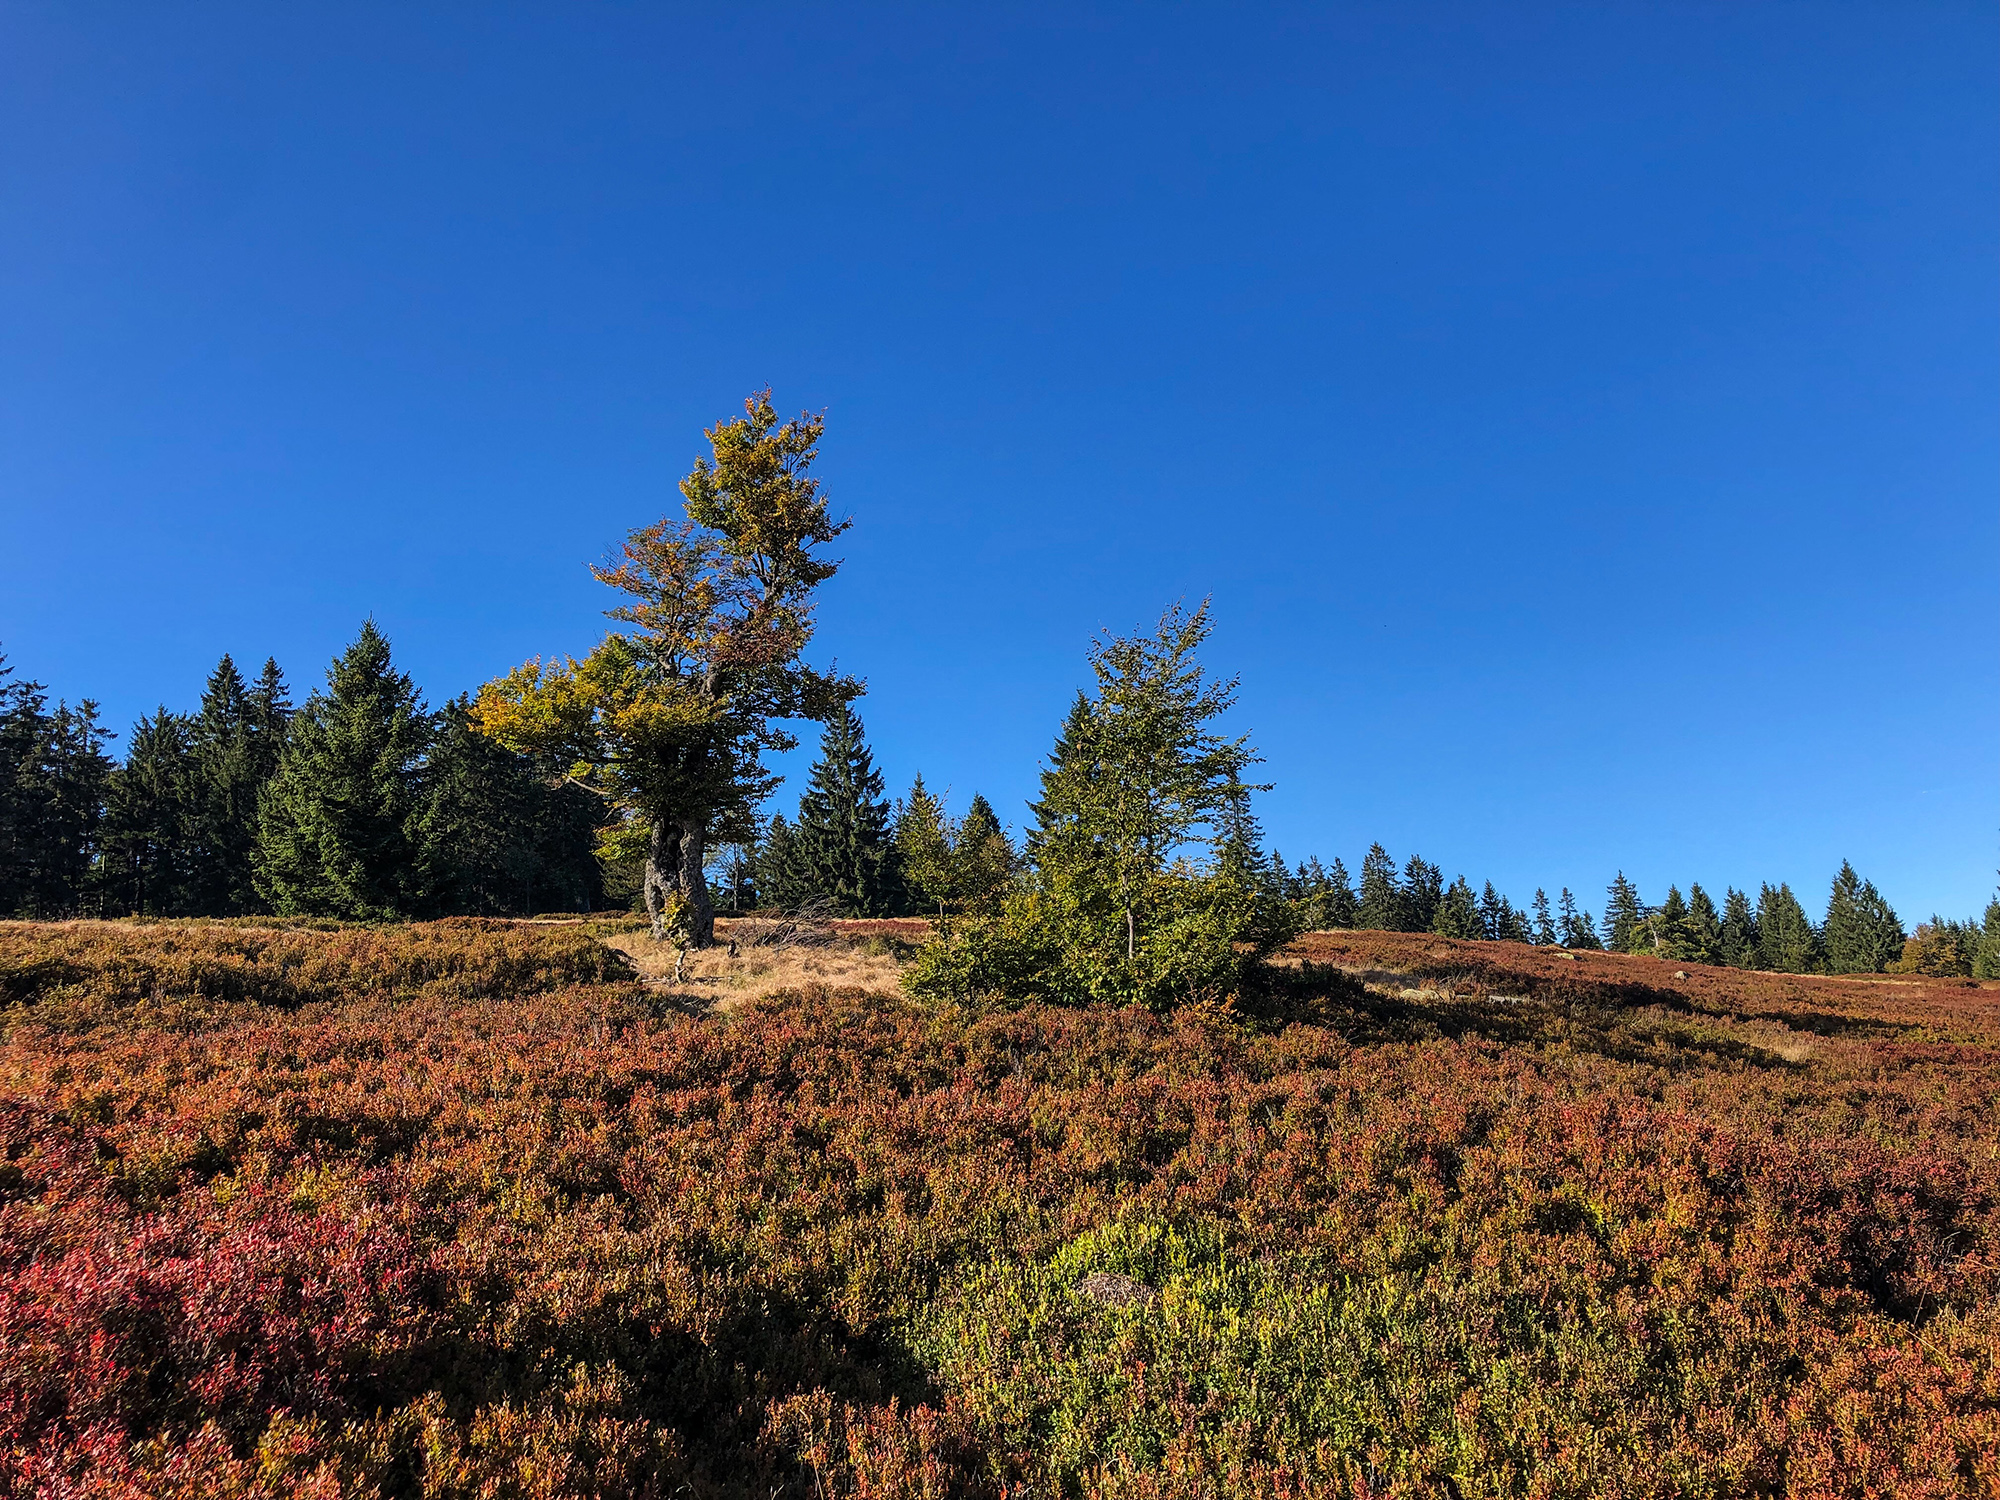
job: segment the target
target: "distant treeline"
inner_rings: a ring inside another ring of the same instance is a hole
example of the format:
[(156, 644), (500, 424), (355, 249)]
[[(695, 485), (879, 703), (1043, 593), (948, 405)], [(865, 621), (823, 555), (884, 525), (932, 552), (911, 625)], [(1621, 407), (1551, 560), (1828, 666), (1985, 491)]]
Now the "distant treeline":
[(43, 685), (17, 679), (0, 655), (0, 913), (21, 916), (315, 914), (358, 920), (591, 909), (603, 904), (603, 879), (594, 850), (599, 810), (593, 795), (471, 730), (464, 698), (430, 712), (407, 676), (393, 670), (388, 643), (371, 622), (328, 670), (326, 685), (295, 709), (276, 661), (267, 661), (254, 684), (225, 655), (209, 677), (198, 712), (177, 715), (162, 708), (133, 726), (122, 763), (108, 756), (95, 702), (50, 707)]
[[(608, 900), (636, 904), (641, 872), (630, 856), (599, 844), (605, 813), (599, 798), (556, 766), (508, 750), (475, 730), (463, 696), (433, 713), (391, 661), (389, 644), (371, 622), (328, 670), (325, 687), (295, 709), (277, 663), (268, 660), (253, 684), (224, 656), (192, 715), (159, 711), (134, 725), (122, 764), (108, 757), (95, 703), (51, 706), (41, 684), (16, 680), (0, 655), (0, 913), (22, 916), (314, 914), (364, 920), (597, 909)], [(1908, 972), (2000, 978), (2000, 896), (1978, 921), (1933, 918), (1910, 933), (1873, 885), (1844, 863), (1816, 923), (1787, 884), (1726, 892), (1719, 906), (1698, 882), (1649, 905), (1621, 871), (1609, 887), (1601, 923), (1564, 888), (1554, 903), (1539, 888), (1525, 907), (1414, 855), (1399, 868), (1379, 843), (1363, 857), (1357, 883), (1340, 859), (1292, 864), (1269, 852), (1246, 809), (1228, 843), (1237, 873), (1289, 908), (1293, 929), (1365, 928), (1655, 955), (1677, 961), (1802, 973)], [(851, 705), (830, 714), (806, 789), (791, 817), (775, 814), (750, 838), (713, 851), (708, 876), (723, 910), (816, 906), (849, 916), (940, 915), (987, 908), (1034, 863), (1053, 826), (1042, 802), (1019, 846), (981, 795), (956, 819), (921, 778), (892, 804)], [(1074, 712), (1050, 762), (1057, 766), (1080, 722)]]

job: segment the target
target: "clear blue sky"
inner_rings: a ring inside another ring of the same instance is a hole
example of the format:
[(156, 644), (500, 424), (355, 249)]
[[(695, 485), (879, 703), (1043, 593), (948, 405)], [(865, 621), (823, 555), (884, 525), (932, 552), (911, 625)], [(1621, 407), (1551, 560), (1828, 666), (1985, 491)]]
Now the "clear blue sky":
[(0, 4), (0, 642), (20, 671), (126, 725), (154, 703), (189, 708), (218, 653), (278, 658), (302, 693), (370, 613), (435, 702), (539, 652), (585, 650), (604, 626), (585, 562), (669, 507), (708, 425), (767, 382), (783, 408), (826, 408), (825, 482), (854, 520), (818, 644), (872, 684), (861, 710), (894, 791), (916, 770), (1017, 820), (1096, 630), (1148, 622), (1172, 599), (1214, 596), (1213, 665), (1242, 675), (1240, 722), (1267, 756), (1266, 825), (1284, 854), (1357, 857), (1373, 838), (1525, 897), (1567, 883), (1594, 909), (1620, 866), (1656, 901), (1668, 883), (1791, 881), (1814, 908), (1846, 855), (1913, 921), (1983, 906), (2000, 848), (2000, 14), (1991, 4), (1058, 7), (86, 6)]

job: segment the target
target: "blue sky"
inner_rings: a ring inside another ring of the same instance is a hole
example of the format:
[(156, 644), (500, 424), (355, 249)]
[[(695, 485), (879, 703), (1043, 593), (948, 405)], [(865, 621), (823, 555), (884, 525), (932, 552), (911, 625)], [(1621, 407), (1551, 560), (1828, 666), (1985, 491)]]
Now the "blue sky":
[(2000, 860), (2000, 407), (1999, 14), (1989, 5), (866, 8), (3, 6), (0, 39), (0, 648), (59, 695), (98, 697), (115, 728), (157, 703), (189, 708), (218, 653), (278, 658), (302, 692), (370, 613), (435, 701), (539, 653), (587, 649), (607, 601), (583, 565), (669, 506), (707, 426), (767, 382), (782, 407), (827, 410), (822, 475), (855, 524), (823, 606), (819, 650), (871, 682), (860, 709), (894, 790), (916, 772), (1017, 818), (1097, 630), (1134, 628), (1178, 598), (1214, 597), (1213, 665), (1243, 678), (1239, 722), (1266, 755), (1265, 823), (1285, 854), (1357, 857), (1374, 838), (1514, 894), (1569, 884), (1594, 910), (1619, 867), (1656, 900), (1668, 883), (1791, 881), (1813, 906), (1846, 856), (1911, 920), (1983, 906)]

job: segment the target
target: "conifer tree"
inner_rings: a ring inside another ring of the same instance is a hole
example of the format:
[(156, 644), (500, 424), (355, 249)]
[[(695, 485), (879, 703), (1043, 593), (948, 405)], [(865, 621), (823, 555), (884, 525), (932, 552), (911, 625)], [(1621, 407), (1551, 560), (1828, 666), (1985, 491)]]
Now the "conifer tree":
[(597, 805), (587, 792), (536, 768), (530, 759), (477, 732), (472, 724), (470, 699), (461, 696), (441, 711), (421, 774), (421, 801), (412, 832), (419, 872), (407, 899), (426, 914), (494, 915), (594, 909), (602, 898), (602, 876), (594, 851)]
[(1726, 891), (1717, 946), (1717, 962), (1739, 968), (1755, 968), (1759, 960), (1759, 942), (1756, 915), (1746, 894), (1730, 885)]
[(73, 709), (65, 701), (48, 710), (45, 688), (36, 682), (7, 683), (10, 671), (0, 655), (0, 910), (32, 918), (74, 917), (102, 898), (98, 870), (106, 797), (113, 764), (102, 750), (109, 734), (98, 724), (96, 702), (84, 699)]
[(1443, 893), (1437, 907), (1430, 930), (1440, 936), (1453, 939), (1480, 939), (1487, 935), (1476, 898), (1464, 876), (1460, 874)]
[(814, 900), (817, 894), (813, 886), (812, 875), (804, 860), (792, 825), (779, 813), (772, 817), (758, 846), (754, 864), (756, 886), (762, 906), (782, 910), (794, 910)]
[(1879, 973), (1900, 957), (1907, 937), (1899, 919), (1871, 882), (1862, 882), (1848, 861), (1844, 862), (1832, 885), (1822, 938), (1827, 964), (1833, 973)]
[(1381, 844), (1374, 843), (1365, 856), (1361, 870), (1356, 926), (1364, 929), (1392, 931), (1399, 929), (1403, 908), (1402, 895), (1394, 864)]
[(1561, 889), (1559, 910), (1561, 943), (1564, 948), (1591, 951), (1600, 950), (1602, 946), (1595, 923), (1587, 910), (1579, 910), (1570, 891), (1565, 887)]
[(1406, 865), (1402, 876), (1399, 929), (1408, 932), (1425, 932), (1430, 930), (1444, 889), (1440, 867), (1413, 855)]
[(1688, 961), (1711, 965), (1721, 963), (1722, 941), (1721, 918), (1711, 898), (1698, 882), (1691, 884), (1683, 930), (1682, 944), (1686, 951), (1679, 956)]
[(952, 854), (960, 900), (969, 907), (988, 906), (1002, 895), (1015, 878), (1019, 863), (1017, 852), (990, 803), (980, 794), (974, 793), (964, 818), (957, 824), (952, 840)]
[(941, 801), (928, 790), (920, 772), (914, 779), (909, 795), (896, 808), (894, 835), (906, 889), (921, 912), (934, 910), (940, 921), (959, 898), (958, 869), (954, 848), (958, 835)]
[(1819, 935), (1787, 884), (1781, 884), (1775, 889), (1767, 883), (1761, 887), (1756, 916), (1759, 939), (1760, 967), (1780, 972), (1803, 973), (1816, 972), (1820, 966), (1821, 952)]
[(201, 708), (187, 723), (189, 787), (188, 870), (192, 906), (205, 914), (232, 915), (250, 911), (258, 904), (251, 865), (261, 791), (273, 767), (257, 740), (260, 725), (253, 717), (251, 691), (226, 653), (206, 683)]
[(1324, 926), (1336, 929), (1351, 929), (1358, 925), (1358, 903), (1348, 874), (1342, 861), (1336, 856), (1325, 880), (1323, 914)]
[(1033, 821), (1027, 832), (1027, 861), (1039, 865), (1044, 846), (1074, 831), (1074, 816), (1063, 811), (1064, 800), (1058, 793), (1066, 777), (1083, 769), (1081, 761), (1090, 732), (1091, 704), (1085, 692), (1079, 689), (1066, 715), (1040, 776), (1042, 797), (1028, 804)]
[(1648, 914), (1635, 885), (1620, 870), (1607, 892), (1607, 904), (1603, 919), (1604, 945), (1614, 952), (1631, 952)]
[(126, 761), (109, 773), (100, 875), (106, 909), (140, 915), (180, 915), (201, 911), (191, 858), (197, 845), (190, 826), (196, 815), (187, 722), (161, 708), (154, 717), (141, 717), (131, 733)]
[(884, 916), (894, 909), (899, 897), (897, 864), (889, 828), (890, 812), (881, 775), (874, 767), (858, 716), (844, 703), (828, 713), (818, 761), (812, 767), (808, 789), (802, 798), (795, 830), (802, 863), (810, 871), (814, 890), (846, 916)]
[(1552, 915), (1549, 901), (1544, 889), (1537, 888), (1532, 904), (1533, 916), (1533, 942), (1541, 946), (1558, 946), (1559, 939)]
[(1478, 918), (1481, 936), (1491, 940), (1504, 940), (1508, 935), (1509, 906), (1490, 880), (1485, 882), (1478, 903)]
[(1996, 894), (1988, 903), (1983, 914), (1975, 952), (1973, 972), (1976, 977), (1983, 979), (2000, 978), (2000, 894)]
[(281, 914), (311, 914), (363, 920), (391, 920), (418, 912), (428, 900), (417, 820), (421, 810), (420, 766), (431, 737), (432, 723), (411, 680), (392, 667), (389, 644), (371, 620), (329, 670), (325, 692), (315, 693), (296, 717), (278, 767), (261, 803), (254, 869), (258, 892)]

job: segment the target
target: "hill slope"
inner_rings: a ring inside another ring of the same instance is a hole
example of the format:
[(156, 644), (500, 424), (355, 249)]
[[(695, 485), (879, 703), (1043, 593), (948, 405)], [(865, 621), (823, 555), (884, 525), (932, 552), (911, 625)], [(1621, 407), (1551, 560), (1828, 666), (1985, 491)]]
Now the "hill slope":
[(217, 924), (1, 926), (0, 1492), (17, 1494), (1370, 1495), (1955, 1495), (2000, 1485), (2000, 990), (1756, 975), (1385, 934), (1311, 934), (1233, 1012), (932, 1014), (893, 996), (820, 989), (699, 1013), (576, 930), (464, 922), (378, 932), (262, 933)]

